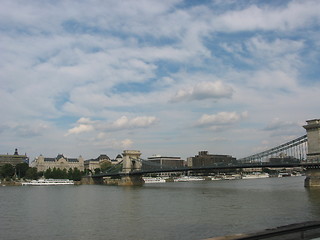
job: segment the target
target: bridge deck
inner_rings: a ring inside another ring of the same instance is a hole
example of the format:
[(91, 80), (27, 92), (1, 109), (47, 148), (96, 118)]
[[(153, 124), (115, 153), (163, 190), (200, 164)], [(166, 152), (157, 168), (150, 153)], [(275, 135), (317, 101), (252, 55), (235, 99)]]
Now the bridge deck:
[(258, 163), (254, 164), (250, 164), (228, 165), (207, 166), (201, 167), (193, 167), (171, 168), (165, 168), (153, 169), (147, 170), (135, 171), (128, 173), (116, 172), (118, 173), (104, 173), (98, 174), (91, 176), (94, 178), (98, 178), (110, 176), (114, 176), (137, 175), (142, 175), (151, 173), (172, 172), (176, 172), (197, 171), (220, 170), (228, 169), (259, 168), (289, 168), (293, 167), (316, 168), (320, 168), (320, 163), (266, 163)]

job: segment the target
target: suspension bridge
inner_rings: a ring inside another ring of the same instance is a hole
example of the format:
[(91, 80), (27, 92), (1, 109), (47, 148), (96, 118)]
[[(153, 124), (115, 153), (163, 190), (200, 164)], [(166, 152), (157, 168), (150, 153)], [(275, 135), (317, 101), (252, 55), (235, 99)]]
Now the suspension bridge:
[(112, 178), (120, 178), (125, 183), (122, 185), (140, 185), (143, 175), (154, 173), (187, 172), (207, 172), (221, 170), (256, 168), (284, 168), (301, 167), (308, 170), (306, 181), (310, 185), (320, 185), (320, 119), (316, 119), (307, 121), (307, 125), (303, 126), (306, 130), (307, 134), (272, 148), (235, 161), (225, 162), (218, 162), (204, 166), (169, 166), (155, 163), (151, 161), (140, 158), (141, 154), (140, 151), (130, 150), (125, 150), (123, 153), (123, 160), (105, 172), (93, 175), (90, 177), (95, 181), (102, 181), (100, 180), (107, 177)]

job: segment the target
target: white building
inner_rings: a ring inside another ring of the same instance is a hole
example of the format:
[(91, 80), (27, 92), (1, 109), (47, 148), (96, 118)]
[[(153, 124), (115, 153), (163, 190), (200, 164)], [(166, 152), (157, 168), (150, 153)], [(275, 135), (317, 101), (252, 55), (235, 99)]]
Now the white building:
[(41, 155), (35, 159), (32, 163), (32, 166), (36, 167), (38, 172), (41, 171), (45, 171), (50, 168), (52, 169), (54, 168), (63, 170), (64, 169), (72, 169), (76, 168), (80, 170), (80, 171), (84, 171), (84, 161), (82, 157), (80, 156), (77, 158), (68, 158), (66, 157), (62, 154), (58, 154), (56, 158), (51, 158), (45, 157)]

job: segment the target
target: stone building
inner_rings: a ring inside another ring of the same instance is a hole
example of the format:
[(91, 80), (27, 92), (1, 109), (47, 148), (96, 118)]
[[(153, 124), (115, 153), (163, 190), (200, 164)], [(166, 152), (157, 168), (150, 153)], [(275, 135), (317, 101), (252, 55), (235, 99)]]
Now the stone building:
[(82, 157), (80, 156), (77, 158), (68, 158), (66, 157), (62, 154), (58, 154), (56, 158), (51, 158), (45, 157), (41, 155), (35, 159), (31, 166), (37, 167), (37, 171), (45, 171), (50, 168), (52, 169), (54, 168), (63, 170), (64, 169), (74, 169), (76, 168), (80, 170), (80, 171), (84, 171), (84, 161)]
[(208, 154), (208, 151), (200, 151), (199, 154), (194, 157), (189, 157), (187, 160), (187, 166), (190, 167), (201, 167), (218, 165), (223, 164), (231, 164), (236, 162), (236, 158), (233, 157), (228, 155), (224, 155)]
[(0, 155), (0, 166), (2, 166), (6, 164), (10, 164), (14, 166), (15, 166), (20, 163), (28, 163), (29, 165), (29, 159), (26, 154), (24, 155), (20, 155), (19, 156), (17, 148), (15, 151), (13, 155), (5, 154)]
[(94, 173), (95, 169), (101, 169), (101, 167), (103, 163), (107, 163), (111, 165), (112, 163), (111, 159), (105, 154), (101, 154), (100, 156), (94, 159), (89, 159), (84, 161), (84, 169), (89, 170)]

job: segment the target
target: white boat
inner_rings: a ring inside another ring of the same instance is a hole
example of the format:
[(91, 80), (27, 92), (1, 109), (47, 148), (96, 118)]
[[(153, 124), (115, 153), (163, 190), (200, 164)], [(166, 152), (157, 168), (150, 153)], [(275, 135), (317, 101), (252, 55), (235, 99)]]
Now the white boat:
[(269, 176), (269, 174), (267, 173), (254, 173), (252, 174), (248, 174), (242, 175), (242, 179), (251, 179), (264, 178), (268, 178)]
[(174, 179), (174, 182), (182, 182), (197, 181), (201, 181), (206, 180), (202, 177), (190, 176), (182, 176), (182, 177)]
[(63, 185), (74, 185), (74, 184), (73, 180), (65, 179), (41, 179), (37, 180), (33, 180), (29, 182), (22, 182), (22, 185), (25, 186), (27, 185), (32, 186), (46, 186)]
[(164, 178), (158, 177), (143, 177), (144, 182), (147, 183), (164, 183), (166, 182)]

